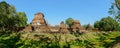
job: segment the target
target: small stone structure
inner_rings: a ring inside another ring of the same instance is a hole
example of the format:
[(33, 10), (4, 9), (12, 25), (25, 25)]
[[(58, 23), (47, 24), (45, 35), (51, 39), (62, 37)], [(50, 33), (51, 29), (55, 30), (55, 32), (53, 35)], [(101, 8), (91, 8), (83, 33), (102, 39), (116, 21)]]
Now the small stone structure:
[(60, 27), (59, 32), (62, 33), (69, 33), (69, 32), (65, 23), (62, 21), (60, 25)]
[(55, 25), (57, 26), (50, 26), (51, 33), (52, 32), (58, 32), (60, 28), (59, 25)]
[(71, 26), (71, 28), (72, 32), (77, 33), (81, 32), (81, 31), (85, 29), (81, 26), (81, 25), (79, 21), (80, 20), (74, 20)]
[(29, 26), (25, 27), (25, 29), (23, 29), (23, 31), (28, 32), (32, 32), (32, 28), (30, 24)]
[(85, 29), (88, 30), (92, 30), (92, 28), (90, 24), (88, 24)]

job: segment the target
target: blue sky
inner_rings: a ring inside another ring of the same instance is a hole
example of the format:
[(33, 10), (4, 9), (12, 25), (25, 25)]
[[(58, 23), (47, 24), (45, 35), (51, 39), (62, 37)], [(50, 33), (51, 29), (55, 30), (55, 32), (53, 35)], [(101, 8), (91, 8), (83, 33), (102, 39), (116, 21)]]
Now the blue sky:
[[(109, 16), (108, 11), (111, 5), (111, 2), (113, 2), (113, 0), (5, 0), (6, 2), (10, 4), (15, 6), (17, 11), (20, 12), (25, 12), (27, 16), (28, 20), (28, 24), (29, 23), (31, 22), (33, 18), (35, 13), (40, 12), (44, 13), (46, 21), (50, 24), (52, 25), (56, 25), (60, 24), (61, 21), (65, 21), (66, 19), (70, 17), (76, 20), (79, 20), (82, 25), (85, 24), (89, 24), (87, 23), (94, 24), (95, 21), (99, 20), (104, 17)], [(2, 0), (0, 0), (0, 1), (4, 1)]]

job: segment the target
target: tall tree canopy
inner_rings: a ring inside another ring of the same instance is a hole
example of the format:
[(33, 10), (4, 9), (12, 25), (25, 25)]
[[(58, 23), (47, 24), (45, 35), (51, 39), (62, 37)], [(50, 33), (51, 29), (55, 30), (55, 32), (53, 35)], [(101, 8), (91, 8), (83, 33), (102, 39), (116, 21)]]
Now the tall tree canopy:
[(73, 20), (72, 18), (68, 18), (67, 20), (66, 18), (66, 24), (70, 27), (71, 27)]
[[(25, 12), (18, 12), (17, 14), (16, 12), (16, 17), (15, 18), (16, 22), (15, 22), (17, 26), (21, 27), (26, 26), (27, 22), (26, 23), (27, 19)], [(19, 19), (18, 20), (18, 18), (19, 18)]]
[(15, 30), (15, 28), (17, 28), (24, 27), (27, 23), (27, 18), (25, 13), (23, 12), (16, 12), (16, 10), (14, 6), (10, 5), (4, 1), (3, 1), (1, 2), (0, 3), (0, 29), (4, 30), (2, 29), (13, 31), (11, 30)]

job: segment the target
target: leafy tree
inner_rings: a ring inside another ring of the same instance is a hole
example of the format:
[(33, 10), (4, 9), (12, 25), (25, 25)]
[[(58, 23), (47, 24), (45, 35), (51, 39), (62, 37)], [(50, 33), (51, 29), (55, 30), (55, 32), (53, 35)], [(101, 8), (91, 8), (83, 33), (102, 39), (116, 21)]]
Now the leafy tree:
[(116, 7), (120, 10), (120, 0), (115, 0)]
[(15, 31), (17, 27), (18, 28), (26, 26), (27, 22), (27, 18), (25, 13), (23, 12), (16, 12), (16, 10), (14, 6), (10, 5), (4, 1), (0, 2), (0, 13), (1, 11), (0, 16), (0, 26), (1, 30), (5, 29), (3, 30)]
[(72, 18), (68, 18), (67, 20), (66, 18), (66, 24), (70, 27), (71, 27), (73, 20)]
[(112, 3), (110, 8), (109, 9), (108, 13), (114, 17), (118, 15), (119, 13), (119, 11), (116, 7), (115, 3)]
[(25, 12), (18, 12), (15, 17), (16, 22), (15, 20), (16, 25), (15, 23), (15, 25), (19, 27), (23, 27), (26, 26), (27, 22), (26, 23), (27, 19)]
[(115, 20), (112, 18), (108, 16), (109, 17), (103, 18), (99, 21), (97, 21), (94, 23), (94, 27), (100, 29), (98, 30), (109, 31), (118, 31), (120, 26), (119, 27), (119, 23)]
[[(99, 22), (101, 21), (96, 21), (94, 24), (94, 26), (95, 28), (100, 28)], [(99, 29), (99, 30), (100, 30), (101, 29)]]
[[(119, 5), (120, 5), (119, 1), (120, 2), (120, 0), (115, 0), (115, 3), (112, 3), (110, 8), (110, 7), (108, 13), (113, 16), (116, 21), (118, 21), (120, 23), (120, 9), (119, 9)], [(118, 5), (119, 4), (119, 5)]]
[(18, 31), (22, 29), (23, 29), (23, 26), (24, 28), (27, 24), (27, 18), (25, 12), (20, 12), (16, 13), (16, 16), (14, 17), (15, 21), (14, 20), (15, 25), (13, 25), (17, 28), (14, 29)]
[(3, 27), (7, 24), (5, 24), (8, 18), (7, 16), (9, 13), (9, 11), (8, 10), (10, 5), (3, 1), (4, 2), (0, 2), (0, 13), (1, 11), (0, 16), (0, 27), (5, 28)]

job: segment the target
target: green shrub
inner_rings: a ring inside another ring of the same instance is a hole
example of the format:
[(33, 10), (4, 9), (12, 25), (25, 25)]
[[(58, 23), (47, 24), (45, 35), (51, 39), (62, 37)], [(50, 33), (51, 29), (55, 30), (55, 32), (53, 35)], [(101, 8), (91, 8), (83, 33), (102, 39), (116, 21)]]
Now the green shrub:
[(94, 23), (94, 27), (100, 29), (98, 30), (107, 31), (119, 31), (120, 29), (119, 23), (115, 20), (112, 18), (108, 16), (109, 17), (103, 18), (99, 21), (97, 21)]

